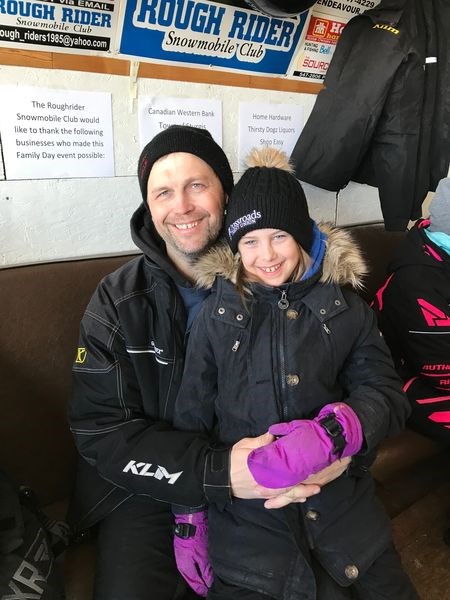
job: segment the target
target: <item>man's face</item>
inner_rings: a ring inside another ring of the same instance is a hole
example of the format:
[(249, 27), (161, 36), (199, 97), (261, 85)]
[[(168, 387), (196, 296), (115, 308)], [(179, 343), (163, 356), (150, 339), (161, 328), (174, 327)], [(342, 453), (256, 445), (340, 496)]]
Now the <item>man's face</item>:
[(156, 231), (166, 243), (168, 256), (173, 257), (178, 254), (187, 257), (196, 257), (216, 241), (222, 226), (225, 197), (221, 182), (213, 170), (206, 162), (194, 155), (180, 152), (167, 155), (156, 161), (149, 175), (147, 190), (147, 201)]

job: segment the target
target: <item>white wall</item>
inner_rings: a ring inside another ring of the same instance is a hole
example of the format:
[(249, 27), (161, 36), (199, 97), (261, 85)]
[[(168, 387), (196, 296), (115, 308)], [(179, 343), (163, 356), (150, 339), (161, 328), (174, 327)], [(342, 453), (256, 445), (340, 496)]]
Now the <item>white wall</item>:
[[(5, 66), (0, 66), (0, 80), (2, 84), (35, 86), (56, 89), (99, 91), (110, 92), (112, 96), (115, 166), (116, 178), (9, 181), (0, 181), (0, 267), (46, 261), (132, 252), (136, 250), (129, 236), (129, 217), (141, 200), (140, 192), (135, 174), (139, 153), (137, 103), (130, 100), (130, 80), (126, 77), (99, 74)], [(295, 103), (304, 106), (305, 121), (314, 105), (315, 95), (146, 79), (139, 79), (137, 92), (142, 95), (217, 99), (222, 101), (223, 123), (223, 146), (236, 175), (238, 161), (238, 106), (240, 101), (280, 103)], [(304, 184), (313, 218), (342, 224), (359, 223), (381, 219), (377, 190), (369, 187), (352, 183), (340, 193), (338, 204), (333, 193)]]

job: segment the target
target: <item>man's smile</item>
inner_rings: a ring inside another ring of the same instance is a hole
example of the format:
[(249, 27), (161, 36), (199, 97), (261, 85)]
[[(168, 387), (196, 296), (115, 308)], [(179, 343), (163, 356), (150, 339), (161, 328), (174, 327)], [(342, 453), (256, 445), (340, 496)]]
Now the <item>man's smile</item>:
[(199, 221), (194, 221), (196, 222), (187, 223), (173, 224), (174, 227), (179, 230), (183, 230), (192, 229), (196, 227), (198, 225)]

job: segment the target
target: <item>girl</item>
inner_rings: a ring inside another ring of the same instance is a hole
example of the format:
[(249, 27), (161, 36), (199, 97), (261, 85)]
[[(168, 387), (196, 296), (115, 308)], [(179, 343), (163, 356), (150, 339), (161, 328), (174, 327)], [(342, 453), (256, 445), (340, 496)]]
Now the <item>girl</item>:
[(409, 409), (388, 351), (376, 327), (373, 312), (347, 285), (359, 288), (366, 267), (348, 232), (317, 226), (310, 218), (303, 189), (291, 172), (285, 155), (272, 149), (251, 152), (248, 169), (231, 192), (225, 222), (225, 234), (228, 244), (212, 250), (200, 265), (199, 284), (212, 290), (191, 330), (183, 380), (175, 412), (175, 427), (195, 431), (215, 431), (219, 443), (229, 445), (246, 436), (257, 436), (269, 430), (278, 440), (250, 453), (247, 465), (258, 484), (274, 488), (296, 484), (341, 457), (355, 455), (348, 471), (301, 504), (270, 511), (260, 501), (234, 500), (224, 506), (208, 506), (209, 543), (207, 549), (207, 513), (202, 507), (176, 508), (175, 553), (179, 569), (197, 593), (216, 599), (336, 600), (343, 598), (405, 600), (418, 598), (392, 545), (388, 516), (376, 499), (369, 468), (379, 441), (402, 430)]

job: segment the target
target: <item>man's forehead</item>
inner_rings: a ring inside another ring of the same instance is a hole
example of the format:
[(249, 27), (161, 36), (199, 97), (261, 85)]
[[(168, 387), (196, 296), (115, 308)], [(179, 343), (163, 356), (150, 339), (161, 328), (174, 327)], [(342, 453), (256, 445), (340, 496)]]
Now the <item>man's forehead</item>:
[(148, 178), (148, 184), (159, 186), (158, 180), (173, 180), (174, 182), (178, 180), (190, 180), (202, 177), (209, 177), (217, 181), (221, 184), (219, 177), (208, 163), (194, 154), (181, 152), (176, 152), (165, 155), (157, 160), (154, 164)]
[(198, 162), (213, 170), (207, 162), (195, 154), (187, 152), (172, 152), (162, 156), (155, 161), (152, 170), (155, 166), (170, 160), (177, 161), (182, 161), (184, 160)]

